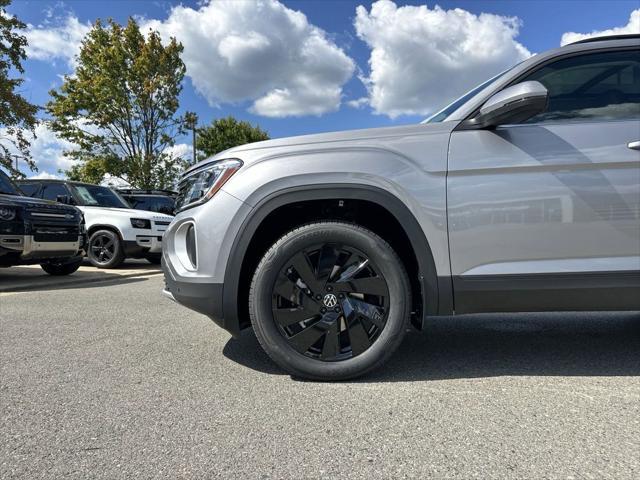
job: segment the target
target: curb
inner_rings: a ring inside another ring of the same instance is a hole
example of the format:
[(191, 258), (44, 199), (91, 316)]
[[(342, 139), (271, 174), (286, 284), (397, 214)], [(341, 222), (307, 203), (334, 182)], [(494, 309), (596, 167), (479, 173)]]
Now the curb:
[[(73, 279), (63, 283), (59, 282), (54, 284), (58, 290), (67, 286), (76, 286), (80, 284), (91, 283), (105, 282), (105, 283), (118, 281), (120, 279), (161, 275), (163, 271), (151, 271), (147, 272), (138, 272), (118, 275), (118, 274), (108, 277), (81, 278)], [(40, 285), (27, 285), (3, 287), (0, 286), (0, 293), (25, 292), (50, 289), (49, 288), (53, 285), (44, 283)]]

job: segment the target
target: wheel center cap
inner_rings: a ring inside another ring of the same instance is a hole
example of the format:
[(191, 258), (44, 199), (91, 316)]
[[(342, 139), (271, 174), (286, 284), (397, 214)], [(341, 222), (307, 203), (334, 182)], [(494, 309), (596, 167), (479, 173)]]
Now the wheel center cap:
[(323, 300), (323, 304), (328, 308), (332, 308), (336, 306), (338, 302), (336, 295), (329, 293), (324, 296)]

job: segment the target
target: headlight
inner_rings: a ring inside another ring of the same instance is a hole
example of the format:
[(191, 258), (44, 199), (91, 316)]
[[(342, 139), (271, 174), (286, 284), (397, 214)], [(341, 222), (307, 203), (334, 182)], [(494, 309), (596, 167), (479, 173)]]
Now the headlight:
[(176, 200), (176, 212), (208, 201), (242, 165), (242, 161), (235, 159), (230, 159), (208, 164), (188, 174), (180, 181), (179, 188), (179, 194)]
[(150, 220), (146, 219), (134, 218), (130, 219), (132, 227), (142, 229), (149, 229), (151, 228), (151, 224)]
[(0, 219), (2, 220), (9, 221), (14, 219), (16, 215), (16, 213), (15, 209), (8, 207), (0, 206)]

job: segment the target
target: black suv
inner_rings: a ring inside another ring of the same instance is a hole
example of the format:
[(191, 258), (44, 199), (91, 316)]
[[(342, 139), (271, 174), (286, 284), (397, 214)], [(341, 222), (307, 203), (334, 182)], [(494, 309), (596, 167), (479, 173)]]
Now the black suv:
[(67, 275), (77, 271), (85, 253), (86, 235), (83, 215), (79, 209), (70, 206), (24, 196), (23, 192), (16, 186), (6, 174), (0, 171), (0, 267), (31, 264), (40, 264), (43, 270), (52, 275)]
[(175, 199), (177, 192), (166, 190), (154, 190), (132, 189), (121, 188), (117, 190), (134, 209), (145, 210), (170, 215), (174, 215), (175, 205)]

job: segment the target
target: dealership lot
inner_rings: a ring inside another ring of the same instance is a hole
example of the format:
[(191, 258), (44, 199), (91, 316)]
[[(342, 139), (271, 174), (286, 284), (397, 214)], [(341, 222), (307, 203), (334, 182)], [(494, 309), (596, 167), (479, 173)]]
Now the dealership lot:
[(50, 282), (34, 291), (0, 292), (0, 478), (227, 478), (421, 478), (425, 476), (464, 478), (637, 478), (640, 472), (640, 317), (636, 314), (488, 316), (433, 320), (427, 333), (410, 335), (388, 366), (358, 381), (332, 384), (297, 381), (279, 371), (262, 352), (250, 331), (235, 340), (205, 317), (177, 306), (161, 296), (162, 276), (155, 274), (123, 276), (63, 287)]

